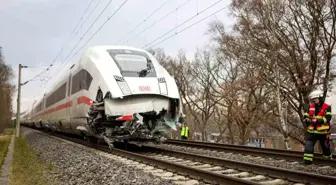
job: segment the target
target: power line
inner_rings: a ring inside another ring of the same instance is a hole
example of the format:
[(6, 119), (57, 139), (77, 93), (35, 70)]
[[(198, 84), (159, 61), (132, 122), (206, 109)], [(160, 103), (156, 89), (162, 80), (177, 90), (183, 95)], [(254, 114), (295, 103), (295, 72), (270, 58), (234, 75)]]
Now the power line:
[[(86, 13), (90, 7), (94, 0), (91, 0), (91, 1), (87, 7), (83, 14), (77, 23), (75, 27), (72, 31), (67, 40), (66, 42), (67, 44), (69, 40), (77, 28), (77, 27), (83, 18)], [(61, 50), (63, 50), (63, 49), (65, 46), (65, 44), (64, 44)]]
[(53, 65), (57, 58), (62, 52), (64, 48), (68, 43), (69, 40), (76, 29), (80, 22), (83, 18), (85, 14), (91, 5), (93, 1), (94, 0), (91, 0), (91, 1), (84, 12), (80, 19), (78, 20), (77, 24), (72, 31), (69, 36), (65, 43), (63, 45), (61, 49), (58, 54), (57, 54), (55, 58), (50, 66), (51, 67)]
[(27, 66), (27, 68), (46, 68), (51, 65), (42, 65), (40, 66)]
[(223, 0), (219, 0), (217, 1), (211, 5), (201, 11), (195, 15), (191, 17), (187, 20), (180, 24), (164, 34), (152, 41), (148, 44), (147, 44), (141, 48), (144, 48), (149, 45), (153, 43), (163, 37), (179, 27), (183, 25), (196, 17), (203, 13), (207, 10), (214, 6), (215, 5), (222, 1)]
[[(70, 55), (82, 40), (88, 32), (97, 21), (100, 17), (102, 14), (110, 4), (113, 1), (111, 0), (105, 5), (105, 6), (103, 10), (102, 10), (98, 16), (92, 23), (85, 33), (84, 34), (72, 49), (65, 59), (63, 60), (62, 61), (56, 71), (56, 72), (60, 70), (61, 69), (63, 64)], [(94, 9), (90, 12), (89, 17), (92, 13), (96, 8), (100, 2), (98, 2), (94, 8)], [(53, 78), (51, 78), (47, 80), (46, 83), (47, 83)], [(87, 18), (84, 22), (85, 22), (89, 19)], [(81, 25), (80, 29), (82, 27)]]
[(53, 65), (58, 57), (62, 52), (65, 46), (68, 44), (69, 40), (78, 26), (80, 22), (83, 18), (86, 13), (90, 7), (92, 3), (95, 0), (91, 0), (91, 1), (85, 10), (81, 17), (78, 21), (77, 24), (71, 32), (69, 36), (58, 53), (51, 64), (47, 67), (48, 68), (42, 71), (42, 72), (30, 79), (25, 82), (25, 84), (29, 82), (34, 80), (36, 78), (43, 74), (44, 72), (49, 71), (49, 70)]
[[(88, 32), (97, 21), (100, 17), (102, 14), (110, 4), (112, 1), (113, 0), (109, 0), (109, 1), (104, 8), (100, 13), (98, 16), (90, 26), (84, 34), (72, 49), (65, 59), (64, 59), (60, 65), (60, 67), (63, 63), (63, 62), (67, 60), (67, 59), (75, 49), (82, 40), (86, 35)], [(57, 68), (60, 69), (60, 68), (61, 67)]]
[[(159, 10), (166, 4), (171, 0), (168, 0), (164, 2), (160, 7), (156, 9), (148, 16), (134, 28), (128, 33), (123, 37), (125, 38), (129, 35), (141, 25), (145, 22)], [(116, 44), (117, 44), (122, 40), (124, 39), (120, 39)]]
[(70, 61), (83, 47), (97, 34), (105, 25), (117, 12), (121, 9), (128, 0), (125, 0), (112, 15), (109, 17), (107, 19), (95, 33), (85, 42), (69, 60)]
[[(100, 0), (98, 2), (98, 4), (97, 2), (94, 8), (93, 8), (86, 18), (82, 23), (78, 30), (80, 30), (87, 21), (91, 16), (94, 11), (95, 9), (96, 11), (96, 9), (101, 2)], [(49, 78), (49, 79), (44, 82), (47, 83), (48, 83), (50, 79), (51, 81), (52, 77)], [(60, 68), (60, 67), (63, 62), (61, 62), (59, 68), (55, 71), (57, 72)], [(78, 31), (75, 33), (75, 37), (77, 35)], [(94, 1), (92, 0), (90, 4), (91, 6), (91, 3)], [(73, 40), (71, 38), (71, 40), (69, 42)], [(72, 38), (74, 38), (73, 36)], [(48, 72), (50, 72), (49, 70)], [(69, 38), (68, 39), (69, 41)]]
[(33, 81), (38, 77), (44, 73), (46, 71), (48, 71), (50, 66), (45, 70), (44, 70), (41, 72), (37, 74), (37, 75), (30, 79), (24, 82), (23, 84), (27, 84), (29, 82)]
[(187, 27), (183, 29), (168, 37), (163, 40), (162, 40), (159, 42), (151, 46), (152, 47), (157, 45), (165, 41), (174, 36), (175, 36), (180, 33), (186, 30), (199, 23), (205, 20), (211, 16), (225, 9), (226, 8), (228, 7), (226, 6), (209, 15), (202, 19)]
[[(100, 0), (98, 2), (89, 14), (86, 18), (82, 23), (79, 29), (80, 30), (86, 22), (91, 16), (94, 11), (98, 6), (101, 2)], [(75, 35), (77, 35), (78, 31), (77, 31)]]
[[(95, 33), (81, 46), (69, 60), (70, 61), (84, 46), (99, 32), (112, 17), (121, 9), (128, 0), (125, 0), (112, 15), (109, 17), (107, 19)], [(70, 53), (64, 61), (66, 60), (71, 53)], [(61, 64), (60, 67), (57, 69), (60, 69), (61, 68)], [(77, 46), (79, 42), (78, 42), (76, 46)], [(72, 52), (74, 49), (73, 47), (73, 49)]]
[(159, 22), (165, 18), (179, 9), (186, 4), (192, 0), (188, 0), (182, 4), (178, 7), (174, 9), (174, 10), (165, 15), (158, 20), (156, 21), (152, 24), (146, 28), (141, 31), (142, 32), (137, 33), (137, 34), (121, 44), (124, 44), (128, 42), (133, 38), (136, 36), (137, 36), (147, 30), (152, 27)]

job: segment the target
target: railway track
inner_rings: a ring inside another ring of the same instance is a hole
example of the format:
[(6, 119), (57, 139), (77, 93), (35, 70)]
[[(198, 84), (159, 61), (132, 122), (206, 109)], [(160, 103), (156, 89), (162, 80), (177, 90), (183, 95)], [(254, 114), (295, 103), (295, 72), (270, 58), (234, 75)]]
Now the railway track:
[(151, 166), (155, 166), (157, 168), (162, 169), (184, 176), (186, 176), (199, 181), (211, 184), (236, 185), (258, 185), (259, 183), (254, 182), (235, 177), (225, 176), (225, 175), (212, 172), (183, 165), (165, 160), (154, 158), (156, 157), (148, 156), (145, 154), (141, 154), (124, 150), (114, 148), (113, 150), (110, 150), (108, 146), (99, 144), (90, 144), (86, 141), (81, 139), (75, 138), (60, 134), (56, 133), (51, 134), (40, 130), (38, 130), (44, 133), (69, 141), (89, 147), (102, 151), (113, 154), (136, 161), (141, 162), (139, 163), (147, 164)]
[[(213, 143), (194, 141), (175, 140), (169, 139), (164, 143), (169, 144), (190, 147), (219, 151), (224, 152), (228, 152), (237, 153), (256, 156), (261, 157), (269, 157), (277, 159), (282, 159), (290, 161), (301, 161), (303, 158), (303, 152), (283, 150), (279, 149), (273, 149), (254, 147), (238, 145), (222, 144), (217, 143)], [(318, 153), (314, 153), (314, 164), (326, 165), (331, 166), (336, 166), (336, 155), (333, 155), (333, 160), (327, 160), (322, 158), (322, 154)]]
[(262, 165), (241, 162), (206, 156), (203, 155), (193, 154), (177, 151), (168, 150), (151, 146), (143, 146), (144, 150), (148, 152), (146, 155), (156, 157), (154, 158), (162, 159), (201, 169), (217, 173), (221, 173), (227, 175), (225, 176), (238, 177), (242, 179), (256, 182), (260, 184), (291, 184), (295, 185), (304, 184), (320, 184), (322, 185), (335, 184), (336, 180), (336, 177), (315, 174), (278, 168)]
[(322, 185), (334, 184), (336, 181), (335, 177), (299, 172), (271, 167), (222, 159), (218, 158), (167, 150), (145, 145), (142, 146), (140, 152), (133, 152), (117, 149), (110, 150), (106, 145), (90, 144), (84, 140), (54, 133), (52, 135), (60, 138), (93, 148), (109, 153), (117, 155), (135, 161), (162, 169), (203, 182), (214, 184), (250, 185), (259, 184), (289, 184), (294, 185), (311, 184)]

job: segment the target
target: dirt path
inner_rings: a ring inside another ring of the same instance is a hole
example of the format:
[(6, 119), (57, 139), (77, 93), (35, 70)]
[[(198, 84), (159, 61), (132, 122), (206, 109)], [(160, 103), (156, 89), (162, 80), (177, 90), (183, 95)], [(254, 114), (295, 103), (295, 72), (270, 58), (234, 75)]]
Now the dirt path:
[(9, 178), (11, 162), (13, 157), (14, 147), (14, 136), (15, 138), (14, 134), (13, 134), (11, 139), (7, 154), (3, 165), (1, 171), (2, 169), (2, 172), (0, 178), (0, 185), (9, 185)]

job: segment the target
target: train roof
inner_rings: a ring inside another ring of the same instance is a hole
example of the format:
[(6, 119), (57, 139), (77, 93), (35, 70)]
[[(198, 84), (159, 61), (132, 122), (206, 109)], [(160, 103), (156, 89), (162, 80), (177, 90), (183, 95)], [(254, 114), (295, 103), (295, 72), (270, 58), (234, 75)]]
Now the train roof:
[(144, 52), (148, 52), (147, 51), (139, 48), (129, 46), (119, 45), (100, 45), (98, 46), (93, 46), (86, 49), (86, 51), (94, 50), (105, 51), (111, 49), (124, 49), (135, 50)]

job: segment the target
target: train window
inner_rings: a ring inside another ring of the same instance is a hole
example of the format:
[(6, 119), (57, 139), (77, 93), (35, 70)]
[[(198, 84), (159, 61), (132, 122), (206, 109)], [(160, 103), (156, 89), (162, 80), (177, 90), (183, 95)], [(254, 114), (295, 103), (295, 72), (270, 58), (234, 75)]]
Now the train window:
[(84, 69), (83, 69), (77, 73), (73, 76), (72, 81), (72, 87), (71, 94), (74, 94), (84, 89), (84, 90), (88, 90), (90, 86), (93, 79), (91, 75)]
[(147, 66), (147, 60), (145, 57), (137, 55), (122, 54), (119, 54), (115, 55), (116, 62), (118, 63), (122, 70), (129, 71), (141, 71), (141, 70), (146, 68)]
[(54, 103), (61, 101), (61, 100), (65, 99), (66, 95), (66, 84), (68, 83), (64, 83), (58, 90), (57, 94), (56, 95), (56, 102)]
[(69, 76), (68, 87), (68, 96), (70, 96), (70, 91), (71, 85), (70, 87), (71, 81), (71, 75)]
[(38, 104), (34, 110), (35, 113), (40, 112), (42, 109), (42, 102)]
[(139, 75), (138, 73), (143, 70), (147, 69), (149, 65), (151, 66), (151, 70), (149, 70), (149, 73), (145, 76), (148, 77), (156, 77), (156, 72), (153, 65), (150, 60), (148, 55), (145, 53), (140, 51), (130, 50), (119, 50), (116, 49), (112, 50), (108, 50), (108, 52), (113, 60), (117, 63), (116, 64), (120, 70), (122, 75), (125, 77), (138, 77)]
[(74, 94), (80, 90), (80, 78), (82, 78), (78, 75), (80, 75), (80, 72), (79, 72), (73, 76), (72, 79), (72, 86), (71, 93)]
[(64, 83), (64, 84), (51, 94), (47, 97), (46, 102), (46, 107), (48, 107), (60, 101), (66, 97), (66, 84), (68, 83)]

